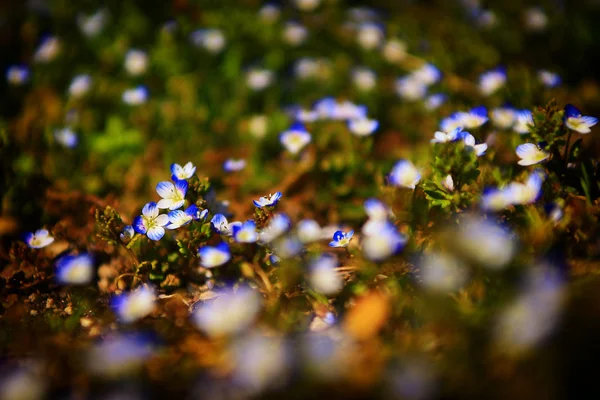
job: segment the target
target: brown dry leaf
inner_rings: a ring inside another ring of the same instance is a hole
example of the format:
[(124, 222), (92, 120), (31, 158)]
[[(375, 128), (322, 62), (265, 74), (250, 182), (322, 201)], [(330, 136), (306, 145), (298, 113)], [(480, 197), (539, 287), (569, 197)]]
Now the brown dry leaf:
[(357, 299), (354, 307), (350, 309), (343, 323), (344, 330), (349, 334), (359, 340), (366, 340), (378, 334), (388, 319), (390, 314), (390, 306), (388, 298), (384, 294), (373, 291)]

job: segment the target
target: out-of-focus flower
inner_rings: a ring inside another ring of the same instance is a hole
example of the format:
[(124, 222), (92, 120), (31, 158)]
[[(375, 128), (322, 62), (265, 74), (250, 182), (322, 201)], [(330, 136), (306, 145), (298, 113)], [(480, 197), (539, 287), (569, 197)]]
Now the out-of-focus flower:
[(330, 247), (347, 247), (349, 243), (353, 236), (354, 232), (352, 229), (351, 231), (344, 233), (343, 231), (337, 230), (333, 235), (333, 239), (329, 244)]
[(481, 208), (486, 211), (499, 211), (504, 209), (511, 204), (510, 200), (505, 189), (490, 188), (486, 188), (482, 196), (481, 201)]
[(366, 92), (370, 91), (376, 86), (377, 80), (377, 76), (373, 70), (363, 67), (358, 67), (353, 69), (351, 73), (352, 79), (353, 84), (361, 91)]
[(345, 375), (352, 364), (351, 360), (356, 350), (354, 342), (340, 331), (331, 332), (336, 328), (329, 328), (330, 325), (323, 324), (324, 330), (320, 331), (314, 331), (303, 336), (300, 344), (301, 354), (301, 360), (306, 371), (311, 378), (321, 381), (337, 381)]
[(517, 161), (519, 165), (526, 166), (537, 164), (549, 158), (550, 154), (544, 151), (537, 145), (530, 143), (520, 144), (516, 149), (516, 153), (521, 160)]
[(66, 255), (61, 257), (56, 264), (56, 279), (60, 284), (71, 285), (84, 285), (90, 283), (94, 276), (94, 266), (92, 257), (86, 253), (82, 253), (78, 255)]
[(371, 261), (380, 262), (397, 253), (406, 245), (407, 238), (398, 232), (394, 225), (386, 221), (379, 224), (379, 228), (375, 232), (371, 232), (363, 238), (361, 245), (362, 252), (365, 257)]
[(341, 277), (335, 269), (338, 264), (337, 258), (331, 254), (323, 254), (309, 264), (309, 281), (312, 288), (318, 292), (327, 295), (336, 295), (343, 287), (343, 281)]
[(78, 138), (76, 133), (70, 128), (65, 128), (54, 131), (54, 137), (56, 141), (65, 147), (70, 148), (74, 148), (78, 143)]
[(149, 202), (142, 208), (142, 215), (135, 218), (132, 225), (135, 231), (138, 233), (147, 235), (149, 239), (156, 241), (161, 239), (165, 233), (164, 226), (169, 223), (169, 217), (165, 214), (159, 215), (159, 208), (155, 202)]
[(435, 110), (440, 107), (443, 103), (447, 101), (448, 96), (447, 95), (438, 93), (439, 94), (433, 94), (428, 96), (425, 100), (424, 105), (427, 110), (431, 111)]
[(411, 75), (417, 79), (427, 86), (433, 85), (441, 80), (442, 75), (440, 70), (432, 64), (427, 63), (422, 66), (411, 73)]
[(257, 68), (253, 68), (248, 71), (246, 78), (248, 86), (251, 90), (259, 91), (263, 90), (272, 84), (274, 80), (275, 76), (271, 70)]
[(442, 182), (442, 186), (448, 191), (450, 192), (454, 191), (454, 182), (452, 176), (449, 174), (444, 178)]
[(283, 234), (288, 231), (291, 225), (291, 220), (287, 215), (283, 214), (275, 214), (266, 227), (259, 233), (259, 238), (262, 243), (269, 243), (279, 237)]
[(139, 371), (143, 364), (153, 353), (153, 345), (147, 336), (139, 334), (129, 334), (105, 338), (91, 348), (87, 356), (87, 367), (93, 374), (102, 376), (108, 378), (121, 378), (126, 375)]
[(124, 293), (113, 298), (111, 305), (119, 320), (125, 323), (131, 323), (144, 318), (154, 311), (156, 304), (156, 291), (150, 286), (144, 285), (129, 293)]
[(235, 222), (229, 223), (226, 217), (222, 214), (215, 214), (212, 219), (211, 222), (213, 228), (218, 232), (216, 233), (232, 236), (234, 227), (241, 226), (241, 222)]
[(529, 127), (534, 124), (532, 111), (524, 109), (523, 110), (519, 110), (515, 112), (515, 123), (513, 127), (514, 131), (520, 134), (524, 134), (529, 133)]
[(491, 111), (491, 119), (495, 126), (502, 129), (510, 129), (515, 123), (516, 113), (515, 109), (509, 106), (504, 107), (496, 108)]
[(256, 225), (254, 221), (250, 220), (240, 225), (233, 227), (232, 235), (235, 241), (241, 243), (255, 243), (258, 239), (258, 234), (256, 230)]
[(223, 167), (224, 171), (227, 172), (235, 172), (243, 170), (246, 166), (246, 160), (242, 159), (237, 159), (229, 158), (224, 162)]
[(294, 21), (290, 21), (285, 24), (283, 34), (283, 38), (286, 43), (293, 46), (297, 46), (303, 43), (307, 39), (309, 32), (307, 28), (301, 24)]
[(131, 105), (139, 105), (144, 104), (147, 100), (149, 96), (149, 92), (145, 86), (138, 86), (138, 87), (130, 89), (125, 90), (122, 95), (122, 99), (126, 104)]
[(491, 95), (506, 84), (507, 78), (506, 68), (501, 66), (494, 69), (484, 73), (480, 76), (479, 83), (479, 87), (481, 92), (485, 95)]
[(468, 260), (471, 260), (485, 267), (493, 269), (498, 269), (505, 266), (510, 262), (516, 251), (516, 244), (511, 233), (493, 221), (474, 216), (469, 216), (460, 219), (458, 233), (454, 229), (448, 233), (452, 239), (453, 249), (457, 251)]
[(156, 187), (156, 191), (162, 199), (158, 202), (157, 207), (160, 209), (165, 209), (174, 210), (183, 206), (185, 202), (185, 197), (188, 187), (188, 182), (185, 180), (177, 180), (173, 183), (168, 181), (159, 182)]
[(314, 220), (310, 219), (306, 219), (299, 222), (296, 226), (296, 234), (299, 240), (303, 243), (309, 243), (317, 241), (321, 239), (322, 233), (320, 225)]
[(597, 124), (598, 120), (596, 117), (588, 116), (583, 116), (579, 109), (569, 103), (565, 108), (564, 113), (564, 118), (565, 124), (569, 129), (573, 130), (582, 134), (588, 134), (591, 130), (590, 128)]
[(82, 32), (88, 37), (94, 37), (101, 33), (106, 24), (108, 20), (108, 12), (104, 9), (99, 9), (94, 13), (90, 15), (79, 14), (77, 17), (77, 23)]
[(363, 119), (359, 119), (349, 120), (348, 125), (349, 129), (354, 135), (362, 137), (364, 136), (368, 136), (372, 134), (376, 131), (379, 126), (379, 122), (376, 120), (365, 118), (361, 118)]
[(49, 233), (46, 229), (41, 229), (33, 233), (27, 233), (25, 236), (25, 241), (30, 248), (38, 249), (45, 247), (54, 242), (55, 239)]
[(538, 78), (539, 80), (545, 87), (550, 88), (554, 88), (561, 85), (561, 79), (559, 75), (553, 72), (546, 70), (539, 70), (538, 73)]
[(134, 76), (138, 76), (146, 72), (148, 65), (148, 57), (146, 53), (138, 49), (131, 49), (126, 53), (124, 65), (126, 70), (130, 75)]
[(257, 200), (253, 200), (254, 205), (258, 208), (271, 207), (276, 205), (282, 196), (282, 192), (277, 192), (264, 197), (261, 197)]
[(445, 292), (454, 291), (463, 286), (467, 279), (467, 272), (463, 264), (457, 259), (448, 254), (440, 253), (428, 253), (424, 255), (419, 264), (419, 270), (422, 283), (426, 288), (434, 291)]
[(357, 36), (357, 42), (363, 49), (368, 50), (372, 50), (379, 47), (382, 43), (384, 39), (384, 34), (382, 26), (378, 24), (370, 22), (365, 22), (358, 25)]
[(282, 339), (271, 336), (268, 337), (255, 333), (238, 340), (232, 349), (234, 370), (233, 371), (233, 381), (244, 388), (251, 393), (257, 394), (267, 389), (274, 388), (284, 384), (287, 379), (289, 369), (288, 368), (291, 362), (289, 351)]
[(526, 10), (524, 16), (525, 20), (525, 24), (528, 29), (539, 32), (545, 30), (547, 26), (548, 22), (548, 18), (544, 10), (539, 7), (533, 7)]
[(289, 129), (280, 134), (280, 141), (282, 145), (286, 148), (286, 150), (293, 154), (297, 154), (307, 145), (311, 142), (311, 137), (310, 133), (306, 130), (302, 124), (296, 123)]
[(474, 136), (467, 132), (461, 132), (459, 135), (467, 147), (473, 149), (478, 157), (484, 155), (487, 150), (488, 145), (486, 143), (476, 144), (476, 142)]
[(432, 366), (423, 360), (408, 360), (400, 366), (395, 366), (387, 373), (386, 382), (386, 390), (389, 394), (389, 398), (400, 398), (408, 400), (426, 400), (435, 398), (437, 391), (435, 376)]
[(69, 94), (74, 98), (78, 98), (82, 97), (89, 92), (92, 82), (90, 75), (86, 74), (81, 74), (83, 75), (78, 75), (72, 80), (68, 90)]
[(406, 57), (407, 47), (406, 43), (398, 39), (389, 39), (385, 44), (382, 50), (384, 58), (387, 62), (392, 63), (397, 63), (401, 61)]
[(520, 294), (511, 305), (500, 314), (495, 328), (495, 338), (499, 348), (510, 353), (528, 350), (540, 344), (552, 331), (560, 319), (561, 311), (561, 305), (564, 294), (562, 279), (550, 268), (546, 266), (540, 266), (532, 269), (525, 285)]
[(402, 99), (410, 101), (414, 101), (423, 99), (426, 95), (427, 91), (427, 87), (424, 83), (417, 79), (412, 76), (408, 76), (397, 80), (396, 85), (396, 91)]
[(128, 225), (126, 226), (125, 226), (121, 234), (120, 233), (120, 238), (123, 242), (127, 242), (133, 238), (135, 234), (135, 231), (133, 227), (134, 226)]
[(205, 218), (209, 211), (207, 210), (200, 211), (196, 205), (192, 203), (185, 211), (181, 210), (173, 210), (168, 213), (169, 223), (166, 227), (166, 229), (176, 229), (180, 227), (184, 226), (188, 224), (193, 220), (201, 220)]
[(296, 238), (292, 236), (285, 236), (275, 240), (273, 243), (273, 250), (276, 256), (282, 259), (289, 259), (294, 257), (298, 255), (303, 249), (302, 243)]
[(198, 252), (200, 259), (200, 263), (203, 267), (207, 268), (211, 268), (220, 266), (226, 263), (230, 260), (231, 256), (230, 252), (229, 247), (226, 242), (222, 242), (215, 246), (204, 246), (199, 249)]
[(463, 127), (459, 127), (449, 131), (436, 131), (434, 134), (434, 138), (429, 142), (434, 143), (443, 143), (452, 142), (460, 139), (460, 135), (463, 130)]
[(483, 106), (479, 106), (471, 109), (468, 113), (459, 113), (461, 120), (465, 129), (475, 129), (481, 126), (486, 123), (489, 119), (487, 115), (487, 109)]
[(364, 207), (365, 211), (369, 218), (373, 220), (386, 221), (391, 214), (391, 210), (381, 201), (375, 198), (368, 198), (364, 203)]
[(294, 3), (297, 8), (302, 11), (313, 11), (321, 4), (321, 0), (294, 0)]
[(11, 371), (0, 378), (0, 398), (7, 400), (41, 400), (45, 398), (46, 384), (42, 376), (34, 370), (36, 368), (24, 368), (22, 367)]
[(308, 329), (312, 332), (321, 332), (326, 330), (332, 327), (336, 322), (335, 315), (331, 312), (327, 312), (323, 317), (315, 315), (311, 322)]
[(218, 29), (202, 29), (192, 32), (191, 37), (191, 41), (195, 46), (203, 48), (211, 53), (216, 54), (222, 51), (226, 44), (226, 39), (222, 31)]
[(406, 160), (399, 160), (394, 166), (389, 176), (389, 181), (393, 186), (409, 188), (413, 190), (421, 178), (421, 175), (417, 169), (410, 161)]
[(513, 182), (505, 188), (505, 193), (510, 204), (518, 205), (522, 205), (534, 203), (540, 197), (544, 176), (539, 171), (533, 171), (530, 175), (525, 183)]
[(236, 290), (232, 289), (225, 289), (218, 292), (216, 298), (204, 302), (195, 309), (191, 317), (192, 321), (197, 328), (211, 337), (218, 337), (240, 333), (247, 329), (255, 320), (261, 308), (261, 299), (259, 294), (254, 290), (243, 285)]
[(60, 51), (61, 44), (59, 39), (51, 36), (43, 39), (40, 45), (37, 49), (33, 57), (34, 61), (41, 63), (47, 63), (53, 61), (56, 57)]
[(253, 137), (258, 138), (262, 138), (266, 135), (268, 128), (268, 118), (264, 115), (255, 115), (250, 118), (248, 122), (249, 129), (248, 127), (249, 132)]
[(272, 23), (276, 21), (279, 17), (281, 12), (278, 5), (271, 3), (263, 5), (260, 9), (258, 13), (260, 18), (262, 22)]
[(15, 86), (20, 86), (27, 82), (29, 78), (30, 72), (28, 67), (24, 66), (13, 65), (8, 68), (6, 72), (6, 78), (8, 83)]
[(189, 179), (195, 174), (196, 168), (191, 162), (187, 162), (183, 167), (175, 163), (171, 164), (170, 168), (172, 175), (172, 180), (174, 181), (181, 180), (185, 180)]

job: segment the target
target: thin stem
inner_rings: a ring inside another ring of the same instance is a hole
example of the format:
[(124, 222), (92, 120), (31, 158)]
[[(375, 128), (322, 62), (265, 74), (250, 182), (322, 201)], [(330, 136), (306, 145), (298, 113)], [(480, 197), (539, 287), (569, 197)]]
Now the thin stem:
[(565, 163), (565, 168), (568, 164), (568, 154), (570, 141), (572, 133), (572, 132), (569, 128), (569, 130), (566, 142), (565, 147), (563, 158), (563, 159)]
[(252, 263), (253, 264), (250, 264), (258, 276), (260, 277), (267, 292), (272, 292), (273, 289), (268, 277), (268, 276), (262, 268), (256, 264)]

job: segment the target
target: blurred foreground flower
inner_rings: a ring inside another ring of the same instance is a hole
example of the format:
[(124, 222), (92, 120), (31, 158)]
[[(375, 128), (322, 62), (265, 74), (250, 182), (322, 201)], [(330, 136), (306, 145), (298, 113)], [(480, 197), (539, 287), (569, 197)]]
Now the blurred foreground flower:
[(87, 368), (92, 373), (106, 378), (119, 379), (139, 372), (145, 361), (152, 356), (154, 350), (154, 346), (149, 337), (139, 334), (125, 334), (105, 338), (88, 351), (87, 358)]
[(78, 255), (66, 255), (61, 257), (56, 263), (56, 279), (60, 284), (71, 285), (84, 285), (90, 283), (94, 277), (95, 271), (93, 260), (91, 256), (87, 253), (83, 253)]
[(125, 323), (131, 323), (143, 318), (150, 314), (155, 309), (156, 293), (152, 287), (148, 285), (144, 285), (129, 293), (124, 293), (115, 297), (111, 304), (119, 320)]
[(235, 289), (227, 289), (217, 292), (216, 298), (204, 302), (197, 306), (191, 317), (194, 324), (197, 328), (211, 337), (216, 337), (240, 333), (247, 329), (255, 320), (261, 308), (261, 297), (256, 291), (245, 286)]

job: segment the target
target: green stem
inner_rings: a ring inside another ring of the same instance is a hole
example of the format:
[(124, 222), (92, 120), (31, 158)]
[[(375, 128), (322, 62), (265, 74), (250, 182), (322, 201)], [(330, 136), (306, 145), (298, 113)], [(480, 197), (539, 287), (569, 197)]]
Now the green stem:
[(566, 142), (565, 147), (563, 158), (565, 164), (565, 168), (568, 164), (568, 162), (569, 146), (572, 133), (572, 132), (570, 129), (569, 131)]

